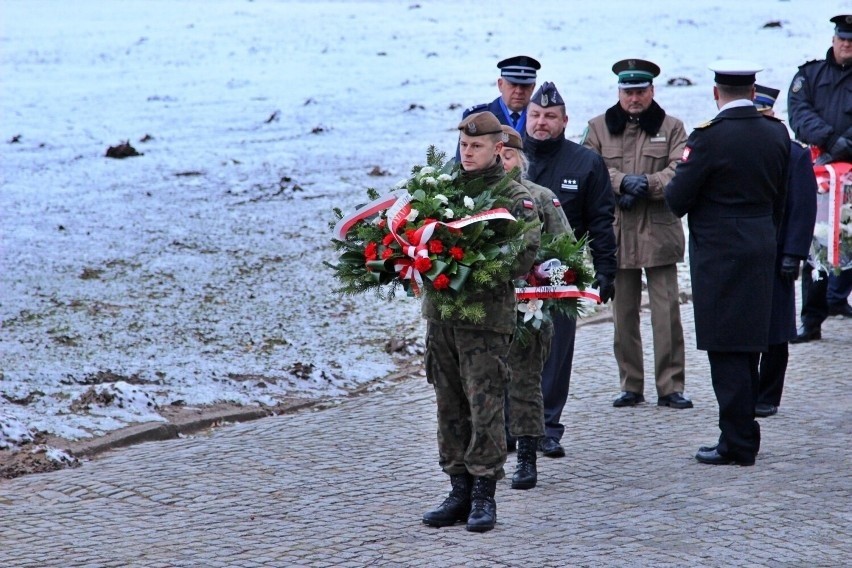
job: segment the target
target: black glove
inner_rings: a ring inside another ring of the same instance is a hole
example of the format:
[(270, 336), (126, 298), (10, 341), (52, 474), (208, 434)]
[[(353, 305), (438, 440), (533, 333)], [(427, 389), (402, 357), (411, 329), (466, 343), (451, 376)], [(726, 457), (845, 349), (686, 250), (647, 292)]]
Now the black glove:
[(644, 175), (625, 175), (620, 185), (620, 189), (622, 193), (626, 193), (638, 197), (647, 198), (649, 186), (647, 177)]
[(822, 165), (833, 162), (842, 161), (848, 161), (852, 156), (852, 139), (841, 135), (828, 150), (820, 155), (815, 162), (815, 165)]
[(598, 289), (602, 304), (607, 302), (614, 299), (615, 294), (614, 279), (601, 273), (597, 273), (593, 282), (592, 286)]
[(833, 156), (835, 161), (847, 161), (852, 155), (852, 139), (841, 135), (835, 142), (829, 150), (829, 153)]
[(633, 195), (624, 193), (617, 196), (617, 203), (619, 207), (623, 210), (628, 211), (632, 209), (634, 205), (637, 198)]
[(794, 281), (798, 279), (800, 268), (800, 260), (793, 256), (783, 255), (781, 259), (779, 273), (781, 280), (788, 284), (792, 285)]

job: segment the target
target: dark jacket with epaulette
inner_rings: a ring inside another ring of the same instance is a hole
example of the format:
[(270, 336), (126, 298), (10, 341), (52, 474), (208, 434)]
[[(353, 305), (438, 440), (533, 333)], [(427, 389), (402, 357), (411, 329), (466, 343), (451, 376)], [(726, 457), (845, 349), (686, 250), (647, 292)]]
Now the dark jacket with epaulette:
[(698, 349), (707, 351), (750, 352), (767, 351), (778, 229), (782, 219), (786, 195), (787, 175), (791, 145), (786, 126), (779, 120), (761, 115), (752, 104), (723, 109), (713, 120), (698, 127), (690, 134), (674, 177), (664, 190), (666, 202), (673, 213), (679, 216), (688, 215), (689, 237), (689, 257)]
[[(470, 329), (481, 329), (510, 334), (515, 332), (517, 313), (517, 303), (514, 282), (507, 281), (481, 293), (470, 297), (471, 302), (483, 302), (486, 314), (484, 321), (476, 324), (462, 320), (442, 319), (439, 312), (427, 295), (423, 297), (421, 307), (422, 316), (432, 323)], [(501, 193), (511, 204), (508, 208), (516, 219), (537, 225), (539, 220), (532, 196), (522, 184), (511, 180)], [(515, 266), (515, 273), (511, 277), (516, 278), (526, 275), (532, 267), (539, 247), (541, 231), (536, 227), (524, 233), (525, 248), (518, 256)], [(506, 176), (502, 164), (499, 159), (494, 165), (475, 173), (471, 177), (482, 176), (489, 187), (493, 188)], [(498, 224), (508, 223), (512, 221), (499, 220), (487, 222)]]
[(788, 94), (788, 113), (790, 125), (799, 140), (819, 147), (824, 151), (828, 151), (840, 136), (852, 137), (852, 65), (840, 65), (834, 57), (833, 50), (829, 49), (825, 60), (810, 61), (800, 67), (791, 84)]

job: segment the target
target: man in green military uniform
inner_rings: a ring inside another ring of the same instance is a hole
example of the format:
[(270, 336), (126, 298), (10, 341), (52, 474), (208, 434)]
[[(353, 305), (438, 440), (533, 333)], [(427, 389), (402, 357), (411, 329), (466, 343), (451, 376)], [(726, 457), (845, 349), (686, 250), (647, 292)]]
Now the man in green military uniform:
[[(537, 484), (536, 453), (539, 439), (545, 435), (541, 378), (541, 372), (549, 354), (553, 333), (552, 321), (545, 319), (540, 329), (531, 329), (528, 343), (524, 346), (517, 341), (513, 341), (508, 358), (510, 377), (506, 402), (507, 432), (510, 437), (517, 440), (517, 464), (511, 486), (515, 489), (531, 489)], [(521, 175), (518, 180), (530, 193), (534, 200), (541, 225), (541, 232), (557, 236), (571, 231), (571, 227), (558, 199), (550, 189), (531, 182), (525, 177), (530, 163), (523, 152), (523, 142), (518, 132), (509, 126), (502, 125), (503, 137), (503, 147), (500, 158), (507, 173), (516, 167), (520, 168)]]
[[(428, 322), (427, 329), (425, 363), (427, 379), (435, 388), (437, 406), (439, 462), (444, 472), (450, 476), (452, 491), (439, 507), (422, 515), (426, 525), (440, 527), (466, 521), (468, 530), (478, 532), (491, 530), (496, 524), (496, 504), (494, 497), (497, 480), (503, 478), (506, 453), (503, 410), (504, 394), (508, 374), (505, 359), (508, 353), (516, 321), (516, 300), (512, 281), (506, 281), (474, 299), (484, 302), (486, 315), (483, 321), (475, 324), (462, 320), (442, 319), (438, 310), (427, 298), (423, 298), (422, 313)], [(492, 189), (506, 176), (498, 156), (503, 146), (500, 123), (491, 112), (471, 114), (459, 124), (462, 178), (470, 180), (480, 178)], [(537, 221), (536, 210), (529, 191), (513, 180), (501, 192), (511, 203), (510, 211), (516, 219), (532, 223)], [(525, 233), (526, 248), (518, 256), (514, 278), (526, 274), (532, 266), (540, 240), (540, 231), (533, 229)]]

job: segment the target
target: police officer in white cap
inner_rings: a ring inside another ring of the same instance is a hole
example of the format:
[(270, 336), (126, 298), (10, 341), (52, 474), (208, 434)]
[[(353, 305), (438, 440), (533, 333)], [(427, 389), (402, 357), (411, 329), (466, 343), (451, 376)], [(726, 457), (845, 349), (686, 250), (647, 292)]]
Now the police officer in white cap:
[(787, 189), (786, 175), (790, 153), (790, 139), (785, 125), (779, 120), (759, 113), (753, 105), (755, 76), (761, 67), (752, 63), (728, 60), (711, 65), (716, 77), (713, 94), (720, 112), (711, 120), (695, 128), (688, 139), (674, 177), (665, 189), (666, 202), (677, 216), (688, 215), (689, 235), (689, 253), (697, 347), (708, 352), (713, 387), (719, 406), (720, 436), (717, 445), (701, 447), (695, 457), (700, 463), (753, 465), (760, 446), (760, 429), (755, 417), (759, 375), (758, 364), (760, 353), (767, 351), (776, 253), (776, 233), (781, 222)]

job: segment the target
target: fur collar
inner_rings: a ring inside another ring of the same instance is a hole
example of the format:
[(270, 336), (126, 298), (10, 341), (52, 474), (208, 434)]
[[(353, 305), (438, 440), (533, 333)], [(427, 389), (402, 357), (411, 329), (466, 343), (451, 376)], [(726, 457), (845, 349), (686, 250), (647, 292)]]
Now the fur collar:
[[(658, 105), (656, 101), (652, 101), (651, 106), (644, 112), (639, 115), (638, 122), (641, 129), (651, 136), (656, 135), (659, 131), (665, 117), (665, 111)], [(623, 133), (631, 116), (623, 109), (619, 103), (617, 103), (605, 112), (605, 123), (610, 133), (616, 135)]]

